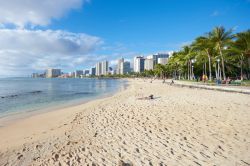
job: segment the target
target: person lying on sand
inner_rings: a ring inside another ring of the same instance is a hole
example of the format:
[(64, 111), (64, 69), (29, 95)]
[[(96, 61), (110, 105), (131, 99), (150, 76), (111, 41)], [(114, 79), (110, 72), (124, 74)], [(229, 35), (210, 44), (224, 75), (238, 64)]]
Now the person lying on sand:
[(175, 84), (174, 83), (174, 80), (172, 80), (170, 84), (171, 85)]
[(153, 95), (152, 94), (147, 97), (138, 98), (138, 100), (149, 100), (154, 99)]

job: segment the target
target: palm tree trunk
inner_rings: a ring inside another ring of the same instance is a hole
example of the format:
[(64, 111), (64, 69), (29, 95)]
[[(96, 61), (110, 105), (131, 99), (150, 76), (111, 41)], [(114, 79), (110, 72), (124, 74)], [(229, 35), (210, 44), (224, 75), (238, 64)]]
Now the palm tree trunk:
[(212, 78), (212, 74), (211, 61), (211, 57), (208, 51), (206, 51), (207, 53), (209, 65), (209, 79), (211, 82)]
[(218, 74), (216, 65), (214, 66), (215, 68), (215, 72), (216, 80), (218, 80)]
[(207, 75), (206, 64), (206, 60), (205, 63), (205, 75)]
[(190, 76), (189, 78), (189, 61), (187, 62), (188, 66), (188, 73), (187, 71), (188, 77), (187, 75), (189, 81)]
[(204, 65), (203, 63), (203, 68), (202, 72), (203, 74), (201, 75), (204, 75)]
[(211, 63), (211, 59), (210, 55), (208, 59), (209, 61), (209, 80), (212, 81), (212, 72)]
[(222, 52), (221, 47), (219, 47), (220, 54), (222, 62), (222, 68), (223, 80), (226, 80), (225, 67), (224, 62), (224, 58)]
[(192, 80), (192, 62), (193, 61), (189, 60), (189, 64), (190, 68), (189, 66), (189, 72), (190, 80)]
[(243, 81), (243, 54), (241, 54), (240, 66), (241, 70), (241, 81)]

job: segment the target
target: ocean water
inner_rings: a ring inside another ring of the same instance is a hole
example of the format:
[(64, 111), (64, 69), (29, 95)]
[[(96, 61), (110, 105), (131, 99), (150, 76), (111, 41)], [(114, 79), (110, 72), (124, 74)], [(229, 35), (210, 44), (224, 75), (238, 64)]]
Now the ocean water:
[(55, 78), (51, 79), (39, 78), (0, 78), (0, 118), (8, 116), (15, 115), (21, 113), (38, 111), (44, 108), (55, 106), (71, 104), (75, 102), (81, 102), (88, 101), (103, 97), (103, 96), (110, 95), (121, 89), (126, 87), (126, 81), (122, 80), (114, 79), (97, 79), (93, 78), (75, 79), (60, 79)]

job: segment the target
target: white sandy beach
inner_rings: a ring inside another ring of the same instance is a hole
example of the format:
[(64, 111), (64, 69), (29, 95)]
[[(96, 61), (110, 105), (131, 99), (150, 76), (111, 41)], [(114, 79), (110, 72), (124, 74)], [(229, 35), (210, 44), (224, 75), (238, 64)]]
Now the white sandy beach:
[[(152, 82), (140, 80), (130, 80), (130, 86), (125, 90), (117, 93), (113, 96), (79, 105), (37, 115), (16, 121), (0, 129), (0, 165), (104, 165), (108, 166), (117, 165), (126, 165), (125, 163), (132, 165), (213, 165), (241, 165), (246, 166), (250, 165), (250, 95), (217, 91), (176, 87), (161, 83), (161, 81), (156, 81)], [(154, 93), (155, 99), (151, 100), (138, 100), (138, 98), (147, 96)]]

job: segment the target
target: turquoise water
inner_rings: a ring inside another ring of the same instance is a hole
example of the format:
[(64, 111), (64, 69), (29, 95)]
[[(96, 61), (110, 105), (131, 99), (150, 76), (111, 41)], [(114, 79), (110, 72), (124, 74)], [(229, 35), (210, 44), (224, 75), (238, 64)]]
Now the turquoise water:
[(78, 101), (87, 101), (96, 99), (105, 95), (109, 95), (114, 93), (120, 89), (126, 87), (126, 81), (122, 80), (110, 79), (96, 79), (92, 78), (78, 79), (61, 79), (27, 78), (0, 78), (0, 117), (8, 116), (14, 114), (36, 111), (50, 106), (61, 105), (66, 105)]

